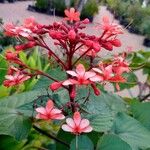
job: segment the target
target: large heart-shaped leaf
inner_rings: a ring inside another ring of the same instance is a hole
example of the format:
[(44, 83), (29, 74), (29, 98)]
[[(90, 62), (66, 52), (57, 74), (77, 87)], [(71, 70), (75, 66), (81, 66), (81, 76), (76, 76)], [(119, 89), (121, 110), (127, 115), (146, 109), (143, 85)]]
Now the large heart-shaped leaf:
[(142, 149), (150, 148), (150, 131), (145, 128), (140, 122), (129, 116), (123, 113), (118, 113), (114, 122), (113, 130), (115, 134), (119, 136), (120, 138), (126, 142), (131, 146), (133, 150)]
[(145, 102), (147, 103), (135, 103), (131, 105), (131, 110), (133, 114), (134, 118), (135, 118), (143, 124), (144, 126), (150, 130), (150, 102)]
[[(18, 94), (4, 98), (0, 100), (0, 134), (9, 135), (14, 137), (18, 140), (20, 140), (26, 138), (31, 127), (31, 120), (28, 118), (32, 116), (33, 110), (33, 101), (39, 97), (40, 96), (47, 93), (46, 90), (42, 89), (40, 90), (33, 91), (27, 92), (23, 92), (25, 93)], [(25, 106), (29, 105), (28, 106), (30, 107), (23, 107)]]
[(94, 146), (91, 140), (85, 135), (79, 135), (81, 136), (76, 136), (76, 138), (74, 138), (71, 142), (70, 146), (70, 150), (94, 150)]
[(115, 114), (118, 112), (122, 112), (126, 111), (126, 107), (124, 102), (119, 96), (107, 93), (102, 92), (100, 96), (98, 96), (94, 95), (91, 91), (91, 94), (88, 99), (85, 106), (83, 108), (85, 112), (88, 112), (88, 115), (85, 116), (89, 119), (92, 126), (94, 130), (95, 131), (100, 132), (104, 132), (110, 130), (113, 124), (113, 119), (115, 118)]
[[(48, 71), (48, 74), (55, 79), (59, 80), (57, 81), (62, 81), (66, 79), (66, 73), (59, 68), (55, 69), (52, 69)], [(41, 77), (33, 89), (46, 88), (54, 81), (49, 79), (50, 78), (45, 77)]]
[(13, 109), (5, 108), (0, 107), (0, 135), (9, 135), (14, 137), (18, 140), (21, 140), (26, 138), (30, 130), (31, 126), (31, 120), (27, 117), (24, 116), (18, 112)]
[(106, 135), (105, 135), (98, 141), (97, 148), (96, 150), (132, 150), (130, 146), (124, 141), (116, 135), (110, 134)]

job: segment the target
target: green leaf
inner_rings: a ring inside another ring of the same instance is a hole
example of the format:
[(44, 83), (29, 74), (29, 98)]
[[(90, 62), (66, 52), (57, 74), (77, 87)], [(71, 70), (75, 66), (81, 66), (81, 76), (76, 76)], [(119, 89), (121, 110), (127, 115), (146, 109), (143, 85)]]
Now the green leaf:
[(135, 103), (131, 105), (131, 110), (133, 114), (133, 117), (137, 119), (139, 121), (147, 128), (150, 130), (150, 102), (145, 102), (147, 103)]
[(117, 136), (118, 135), (109, 134), (107, 135), (105, 135), (98, 141), (97, 148), (96, 150), (132, 150), (130, 146), (124, 141)]
[(32, 116), (34, 110), (33, 109), (33, 103), (35, 99), (42, 95), (47, 94), (47, 91), (43, 89), (34, 91), (26, 92), (7, 97), (0, 100), (0, 134), (9, 135), (14, 137), (15, 139), (20, 140), (26, 138), (30, 130), (31, 126), (31, 120), (28, 118)]
[[(94, 146), (91, 140), (85, 135), (82, 135), (78, 136), (72, 140), (70, 146), (70, 150), (77, 150), (75, 149), (82, 150), (94, 150)], [(76, 147), (77, 146), (79, 147)]]
[(27, 117), (24, 116), (18, 112), (13, 109), (5, 108), (0, 107), (0, 135), (9, 135), (15, 137), (16, 140), (21, 140), (26, 138), (31, 128), (31, 120)]
[(25, 63), (27, 63), (27, 57), (26, 52), (25, 54), (22, 50), (19, 54), (19, 58)]
[[(48, 74), (52, 77), (58, 80), (58, 81), (62, 81), (66, 79), (66, 73), (59, 68), (55, 69), (52, 69), (48, 71)], [(41, 77), (33, 89), (45, 88), (49, 87), (50, 84), (54, 82), (54, 81), (51, 80), (46, 77)]]
[(0, 55), (0, 84), (2, 84), (5, 78), (5, 76), (7, 72), (7, 66), (8, 68), (6, 60)]
[(118, 113), (114, 122), (113, 129), (114, 133), (120, 137), (123, 140), (131, 146), (133, 150), (142, 149), (150, 148), (150, 131), (149, 131), (139, 122), (133, 118), (123, 113)]
[(3, 135), (1, 135), (0, 138), (1, 144), (0, 145), (0, 149), (3, 150), (21, 150), (21, 149), (25, 143), (27, 141), (20, 141), (22, 142), (18, 141), (20, 142), (17, 141), (13, 138), (9, 136)]
[(132, 72), (130, 73), (129, 73), (124, 74), (124, 76), (127, 80), (127, 82), (125, 83), (121, 83), (119, 84), (120, 88), (120, 91), (125, 89), (129, 89), (137, 85), (137, 80), (138, 82), (137, 76)]
[[(58, 138), (64, 141), (65, 143), (70, 144), (71, 140), (75, 137), (74, 135), (68, 132), (64, 132), (62, 129), (58, 132), (57, 138)], [(56, 150), (69, 150), (69, 148), (63, 144), (59, 143), (60, 142), (56, 142)]]
[(99, 96), (94, 95), (96, 94), (91, 93), (88, 100), (83, 108), (85, 112), (88, 112), (88, 115), (85, 117), (89, 119), (94, 131), (100, 132), (104, 132), (110, 130), (113, 124), (113, 119), (115, 118), (115, 114), (119, 112), (123, 112), (126, 111), (126, 107), (124, 102), (119, 96), (112, 94), (101, 92), (101, 95)]

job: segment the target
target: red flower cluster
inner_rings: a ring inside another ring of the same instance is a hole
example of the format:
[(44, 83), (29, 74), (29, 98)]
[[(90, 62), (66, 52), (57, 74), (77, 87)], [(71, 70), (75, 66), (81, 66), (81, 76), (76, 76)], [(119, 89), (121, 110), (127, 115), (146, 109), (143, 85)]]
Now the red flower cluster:
[(8, 71), (8, 75), (5, 76), (6, 80), (3, 82), (4, 86), (9, 87), (18, 85), (31, 78), (29, 77), (31, 76), (25, 75), (21, 72), (21, 71), (16, 68), (12, 66), (11, 66)]
[[(60, 87), (64, 88), (68, 91), (70, 98), (69, 106), (72, 110), (73, 115), (73, 119), (71, 118), (66, 119), (67, 124), (62, 126), (63, 130), (71, 132), (78, 135), (83, 132), (88, 132), (92, 131), (92, 127), (89, 125), (89, 121), (86, 119), (81, 119), (81, 115), (78, 111), (79, 104), (75, 103), (75, 98), (77, 94), (76, 89), (80, 86), (91, 86), (95, 94), (99, 95), (101, 91), (97, 88), (97, 84), (103, 85), (107, 82), (112, 83), (116, 83), (116, 87), (119, 91), (119, 87), (118, 83), (126, 82), (126, 80), (123, 76), (123, 73), (130, 71), (128, 61), (127, 63), (125, 59), (125, 55), (119, 55), (114, 57), (109, 63), (105, 63), (102, 61), (97, 65), (94, 61), (98, 53), (100, 53), (103, 49), (107, 50), (112, 51), (114, 47), (121, 47), (121, 42), (118, 38), (118, 34), (123, 34), (121, 26), (114, 23), (111, 23), (108, 17), (103, 17), (103, 22), (100, 26), (101, 31), (102, 29), (102, 34), (98, 35), (89, 35), (81, 31), (86, 28), (86, 26), (90, 21), (87, 19), (80, 21), (80, 13), (76, 12), (74, 8), (70, 8), (70, 10), (65, 10), (65, 19), (61, 22), (55, 22), (50, 25), (42, 25), (36, 22), (33, 17), (28, 18), (24, 21), (23, 25), (18, 26), (11, 23), (4, 25), (5, 33), (8, 36), (13, 36), (19, 39), (24, 38), (27, 42), (20, 45), (15, 45), (15, 52), (7, 51), (5, 56), (7, 61), (11, 64), (12, 62), (17, 67), (23, 69), (18, 69), (14, 67), (10, 68), (6, 76), (6, 80), (4, 81), (4, 85), (8, 87), (17, 85), (22, 83), (30, 78), (38, 75), (42, 75), (54, 81), (50, 86), (50, 90), (54, 91), (60, 88)], [(20, 51), (28, 49), (35, 46), (39, 46), (47, 50), (48, 56), (54, 59), (67, 74), (67, 78), (62, 81), (57, 80), (46, 73), (29, 67), (20, 60), (18, 55)], [(52, 100), (47, 101), (46, 108), (42, 107), (36, 108), (37, 114), (36, 118), (47, 120), (51, 120), (56, 119), (60, 120), (66, 117), (61, 113), (64, 111), (55, 108)], [(52, 50), (50, 46), (48, 46), (44, 39), (45, 35), (47, 35), (52, 39), (54, 44), (61, 48), (58, 52)], [(85, 56), (88, 60), (85, 67), (81, 62), (81, 61)], [(25, 70), (30, 70), (30, 75)]]

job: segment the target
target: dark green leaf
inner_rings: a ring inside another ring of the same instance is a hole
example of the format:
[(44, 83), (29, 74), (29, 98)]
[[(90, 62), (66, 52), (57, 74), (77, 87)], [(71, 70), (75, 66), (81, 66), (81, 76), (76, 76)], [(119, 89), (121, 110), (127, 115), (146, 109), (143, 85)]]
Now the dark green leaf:
[[(48, 71), (48, 74), (52, 77), (58, 80), (58, 81), (62, 81), (66, 79), (66, 73), (59, 68), (55, 69), (52, 69)], [(41, 77), (33, 89), (45, 88), (49, 87), (49, 85), (53, 82), (55, 82), (46, 77)]]
[(18, 112), (13, 109), (5, 108), (0, 107), (0, 135), (9, 135), (15, 137), (16, 140), (21, 140), (26, 138), (31, 128), (31, 120), (27, 117), (24, 116)]
[(22, 142), (18, 141), (20, 142), (17, 141), (13, 138), (9, 136), (3, 135), (1, 135), (0, 138), (1, 143), (0, 146), (0, 150), (21, 150), (21, 149), (23, 146), (25, 142), (26, 141), (20, 141)]
[(85, 135), (81, 135), (79, 136), (78, 136), (72, 140), (70, 146), (70, 150), (94, 150), (94, 146), (91, 140)]
[(150, 148), (150, 131), (149, 131), (139, 122), (133, 118), (123, 113), (118, 113), (114, 122), (113, 130), (116, 135), (117, 135), (123, 140), (131, 146), (133, 150), (136, 150), (140, 148), (143, 149)]
[(122, 112), (126, 111), (126, 107), (124, 102), (119, 96), (107, 93), (102, 92), (100, 96), (97, 96), (92, 93), (91, 94), (89, 97), (88, 101), (87, 101), (85, 106), (83, 107), (84, 111), (88, 112), (88, 115), (86, 117), (89, 119), (92, 126), (94, 130), (94, 131), (101, 132), (109, 131), (113, 124), (113, 119), (115, 118), (115, 114), (118, 112)]
[(133, 117), (137, 119), (139, 121), (147, 128), (150, 130), (150, 102), (145, 102), (147, 103), (135, 103), (131, 105), (131, 110), (133, 114)]
[[(41, 89), (41, 90), (26, 92), (19, 94), (18, 94), (1, 99), (0, 104), (0, 134), (9, 135), (14, 137), (18, 140), (20, 140), (26, 138), (30, 130), (31, 126), (31, 120), (26, 116), (30, 116), (31, 117), (34, 110), (33, 109), (33, 104), (34, 100), (38, 98), (40, 96), (47, 93), (45, 89), (45, 92), (44, 89)], [(28, 106), (27, 108), (24, 106)]]
[(118, 135), (109, 134), (107, 135), (105, 135), (98, 141), (97, 148), (96, 150), (132, 150), (130, 146), (124, 141), (117, 136)]

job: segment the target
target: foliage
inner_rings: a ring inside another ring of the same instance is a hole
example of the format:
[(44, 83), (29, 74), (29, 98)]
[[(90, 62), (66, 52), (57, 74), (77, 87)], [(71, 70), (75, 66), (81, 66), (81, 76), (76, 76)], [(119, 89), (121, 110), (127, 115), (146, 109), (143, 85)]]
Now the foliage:
[(150, 36), (149, 31), (150, 33), (149, 25), (149, 21), (150, 11), (149, 6), (144, 8), (142, 6), (140, 1), (134, 1), (128, 0), (124, 1), (120, 0), (112, 1), (114, 0), (107, 0), (106, 2), (109, 8), (114, 12), (115, 16), (117, 16), (121, 23), (126, 26), (129, 24), (131, 24), (129, 28), (130, 31), (145, 35), (148, 37)]
[(99, 11), (98, 6), (98, 5), (96, 0), (88, 0), (86, 4), (85, 4), (81, 13), (81, 18), (87, 18), (93, 16), (97, 13), (98, 13), (98, 9)]

